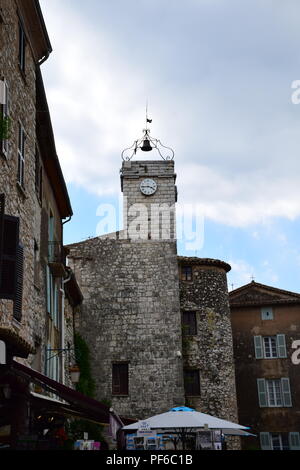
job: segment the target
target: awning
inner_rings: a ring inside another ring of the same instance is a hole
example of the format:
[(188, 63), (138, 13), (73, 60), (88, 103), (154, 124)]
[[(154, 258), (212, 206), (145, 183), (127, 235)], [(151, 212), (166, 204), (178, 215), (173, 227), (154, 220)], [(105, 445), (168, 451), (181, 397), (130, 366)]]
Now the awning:
[[(40, 406), (46, 405), (48, 409), (54, 411), (67, 415), (96, 422), (100, 424), (109, 424), (110, 408), (106, 405), (100, 402), (66, 386), (34, 370), (15, 361), (13, 361), (12, 369), (16, 374), (29, 377), (30, 381), (37, 384), (43, 388), (59, 397), (62, 401), (43, 395), (34, 393), (31, 393), (31, 401)], [(125, 423), (130, 423), (134, 420), (122, 417), (122, 421)]]

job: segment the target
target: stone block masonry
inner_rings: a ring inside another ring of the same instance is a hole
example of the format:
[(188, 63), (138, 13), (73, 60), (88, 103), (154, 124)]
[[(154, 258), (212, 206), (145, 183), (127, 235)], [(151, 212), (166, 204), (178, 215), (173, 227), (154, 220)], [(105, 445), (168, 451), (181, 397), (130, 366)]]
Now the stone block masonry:
[[(95, 238), (81, 243), (70, 245), (69, 263), (74, 271), (85, 299), (78, 320), (77, 328), (89, 345), (92, 359), (92, 370), (96, 385), (96, 398), (110, 400), (117, 413), (138, 418), (142, 418), (165, 411), (174, 406), (184, 403), (184, 393), (182, 367), (182, 359), (177, 355), (177, 351), (182, 351), (181, 325), (176, 242), (131, 242), (124, 240), (114, 240)], [(112, 394), (112, 364), (121, 362), (128, 363), (129, 383), (129, 391), (127, 396), (117, 396)]]

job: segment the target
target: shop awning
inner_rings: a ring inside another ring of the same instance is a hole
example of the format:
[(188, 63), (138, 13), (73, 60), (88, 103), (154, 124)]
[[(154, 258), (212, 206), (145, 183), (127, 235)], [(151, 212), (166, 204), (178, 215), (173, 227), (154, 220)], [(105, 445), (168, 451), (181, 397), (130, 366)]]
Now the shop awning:
[[(38, 405), (41, 406), (45, 405), (51, 411), (83, 419), (85, 419), (103, 424), (109, 424), (110, 408), (106, 405), (100, 402), (66, 386), (34, 370), (15, 361), (13, 361), (13, 365), (12, 367), (16, 374), (26, 376), (28, 377), (30, 381), (38, 385), (45, 390), (60, 398), (62, 401), (44, 395), (33, 393), (31, 395), (31, 400)], [(125, 423), (132, 423), (133, 420), (122, 417), (122, 421)]]

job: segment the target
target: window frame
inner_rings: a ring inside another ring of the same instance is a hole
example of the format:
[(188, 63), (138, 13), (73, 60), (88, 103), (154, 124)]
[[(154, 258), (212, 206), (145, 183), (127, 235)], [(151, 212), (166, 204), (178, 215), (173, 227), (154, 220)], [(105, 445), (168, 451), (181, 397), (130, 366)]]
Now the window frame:
[[(112, 365), (112, 396), (129, 396), (129, 362), (123, 361), (125, 362), (113, 362)], [(126, 380), (122, 383), (122, 381), (125, 376)], [(121, 369), (124, 368), (123, 370)]]
[[(191, 397), (193, 396), (197, 397), (201, 396), (200, 374), (200, 369), (195, 369), (189, 368), (191, 369), (184, 369), (184, 386), (185, 396)], [(188, 381), (191, 377), (192, 374), (193, 376), (193, 381), (196, 377), (197, 378), (196, 383), (194, 381), (190, 386), (190, 390), (188, 386)]]
[[(193, 281), (193, 269), (191, 265), (182, 265), (181, 268), (181, 279), (182, 281), (186, 281), (190, 282)], [(187, 274), (186, 270), (190, 270), (190, 274)]]
[(18, 32), (18, 41), (19, 39), (18, 47), (18, 61), (19, 67), (22, 73), (25, 75), (26, 65), (26, 43), (27, 43), (25, 31), (23, 24), (20, 18), (19, 17)]
[(25, 129), (21, 121), (19, 121), (18, 132), (18, 167), (17, 180), (19, 185), (25, 190), (25, 150), (26, 134)]
[[(1, 112), (2, 118), (3, 120), (10, 117), (9, 108), (9, 88), (6, 80), (5, 78), (3, 79), (4, 85), (5, 103), (1, 104), (0, 109), (1, 107)], [(1, 145), (0, 150), (2, 155), (7, 159), (9, 154), (9, 143), (8, 139), (6, 139), (2, 138), (1, 140), (0, 138)]]
[[(196, 311), (188, 310), (190, 311), (183, 311), (182, 314), (182, 332), (183, 336), (196, 336), (197, 334), (197, 316)], [(185, 323), (185, 316), (188, 316), (193, 318), (193, 320), (194, 321)], [(189, 328), (189, 330), (188, 331), (184, 328)], [(191, 333), (191, 329), (192, 327), (192, 331)]]

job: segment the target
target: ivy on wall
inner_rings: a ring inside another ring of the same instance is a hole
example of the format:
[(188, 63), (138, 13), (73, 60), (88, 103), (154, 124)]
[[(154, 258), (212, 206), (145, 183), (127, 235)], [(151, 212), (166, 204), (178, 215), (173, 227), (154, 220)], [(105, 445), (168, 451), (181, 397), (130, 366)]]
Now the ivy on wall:
[(76, 387), (77, 391), (78, 391), (89, 397), (94, 398), (95, 387), (95, 383), (92, 377), (90, 363), (90, 354), (89, 349), (84, 339), (77, 333), (75, 333), (74, 341), (75, 345), (75, 349), (76, 363), (78, 364), (80, 371), (80, 379)]

